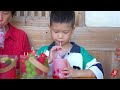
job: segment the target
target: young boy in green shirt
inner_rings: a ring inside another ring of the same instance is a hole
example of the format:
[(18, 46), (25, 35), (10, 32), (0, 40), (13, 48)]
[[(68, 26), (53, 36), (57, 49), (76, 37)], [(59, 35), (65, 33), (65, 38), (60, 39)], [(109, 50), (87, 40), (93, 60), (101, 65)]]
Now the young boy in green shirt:
[[(74, 26), (75, 22), (75, 12), (73, 11), (51, 11), (50, 19), (50, 23), (49, 27), (51, 32), (51, 36), (53, 40), (53, 42), (48, 46), (43, 46), (38, 50), (37, 55), (39, 55), (44, 52), (49, 58), (48, 57), (48, 62), (51, 69), (50, 68), (49, 74), (53, 75), (52, 74), (52, 67), (53, 57), (54, 59), (56, 52), (57, 54), (57, 49), (63, 48), (62, 49), (62, 51), (64, 55), (64, 58), (67, 59), (68, 68), (64, 68), (61, 72), (66, 74), (65, 78), (72, 78), (81, 77), (79, 78), (85, 77), (92, 78), (103, 79), (103, 70), (102, 66), (100, 62), (97, 62), (96, 58), (95, 58), (86, 51), (85, 48), (78, 45), (73, 42), (70, 42), (70, 39), (73, 32), (75, 28)], [(61, 41), (61, 46), (59, 45), (60, 43)]]

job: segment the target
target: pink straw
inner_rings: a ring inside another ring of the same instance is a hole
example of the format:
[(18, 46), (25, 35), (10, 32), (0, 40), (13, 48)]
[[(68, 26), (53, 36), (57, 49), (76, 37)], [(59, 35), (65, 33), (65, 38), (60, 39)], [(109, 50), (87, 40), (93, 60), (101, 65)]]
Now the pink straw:
[(61, 44), (61, 40), (59, 44), (61, 45), (59, 46), (63, 46)]
[[(59, 53), (61, 59), (62, 57), (61, 50), (59, 50)], [(61, 44), (62, 42), (60, 40), (59, 45), (62, 46)]]

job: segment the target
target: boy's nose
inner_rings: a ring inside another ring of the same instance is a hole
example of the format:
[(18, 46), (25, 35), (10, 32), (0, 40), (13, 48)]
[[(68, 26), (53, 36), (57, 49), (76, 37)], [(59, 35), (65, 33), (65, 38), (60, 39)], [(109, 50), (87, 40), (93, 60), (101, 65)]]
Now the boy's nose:
[(59, 34), (58, 37), (60, 39), (64, 36), (61, 34)]

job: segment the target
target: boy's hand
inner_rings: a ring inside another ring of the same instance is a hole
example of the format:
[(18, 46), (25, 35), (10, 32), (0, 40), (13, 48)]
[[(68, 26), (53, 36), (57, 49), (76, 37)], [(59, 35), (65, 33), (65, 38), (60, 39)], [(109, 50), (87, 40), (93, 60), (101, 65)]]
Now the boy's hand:
[(67, 67), (68, 68), (64, 68), (62, 71), (63, 74), (64, 72), (65, 76), (64, 75), (65, 78), (72, 77), (76, 77), (77, 72), (78, 70), (73, 69), (70, 65), (68, 61), (66, 59)]
[(53, 46), (50, 51), (48, 63), (52, 63), (53, 60), (57, 54), (57, 50), (61, 49), (63, 47), (59, 46)]
[(115, 54), (116, 56), (115, 60), (120, 61), (120, 47), (118, 48), (116, 48)]

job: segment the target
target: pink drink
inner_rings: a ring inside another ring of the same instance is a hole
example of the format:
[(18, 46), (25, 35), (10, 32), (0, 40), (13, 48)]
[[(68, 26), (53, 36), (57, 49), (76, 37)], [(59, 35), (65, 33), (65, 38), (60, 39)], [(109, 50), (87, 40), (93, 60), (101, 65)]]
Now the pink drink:
[(60, 58), (58, 59), (54, 59), (53, 62), (53, 78), (58, 78), (63, 79), (65, 75), (66, 74), (61, 73), (61, 71), (62, 69), (67, 67), (67, 65), (65, 61), (65, 59)]
[(26, 55), (20, 55), (20, 74), (21, 78), (24, 76), (22, 76), (25, 72), (26, 74), (26, 67), (25, 63), (28, 58), (28, 56)]

